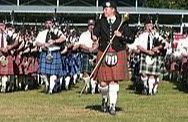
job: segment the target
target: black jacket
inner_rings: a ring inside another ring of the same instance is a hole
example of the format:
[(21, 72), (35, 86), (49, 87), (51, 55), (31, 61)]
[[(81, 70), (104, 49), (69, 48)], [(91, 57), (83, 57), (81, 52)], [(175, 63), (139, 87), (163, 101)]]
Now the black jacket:
[[(110, 25), (108, 23), (107, 18), (103, 17), (102, 19), (98, 20), (94, 29), (94, 30), (93, 34), (99, 38), (100, 38), (99, 41), (99, 50), (104, 51), (108, 44), (109, 44), (110, 40)], [(121, 32), (123, 36), (121, 37), (115, 37), (112, 44), (112, 48), (117, 51), (120, 51), (126, 49), (126, 43), (133, 43), (135, 35), (135, 34), (131, 32), (130, 28), (129, 28), (127, 23), (124, 23), (121, 27), (119, 31)], [(115, 30), (117, 30), (119, 25), (120, 25), (121, 21), (121, 18), (118, 16), (116, 16), (116, 20), (115, 21), (112, 25), (112, 37), (113, 35)]]

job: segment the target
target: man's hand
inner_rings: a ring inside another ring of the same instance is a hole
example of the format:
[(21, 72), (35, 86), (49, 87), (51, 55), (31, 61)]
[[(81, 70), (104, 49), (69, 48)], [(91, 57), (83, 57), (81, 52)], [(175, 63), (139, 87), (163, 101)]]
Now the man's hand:
[(52, 45), (56, 42), (54, 40), (50, 39), (49, 41), (48, 39), (48, 44), (51, 45)]
[(1, 52), (3, 53), (7, 53), (8, 52), (7, 48), (1, 48)]
[(153, 51), (149, 50), (147, 53), (151, 56), (153, 56), (155, 53)]
[(114, 31), (115, 36), (120, 37), (122, 37), (122, 33), (116, 30), (117, 31)]
[(97, 39), (97, 38), (94, 34), (92, 37), (92, 40), (96, 41)]
[(151, 49), (153, 50), (152, 51), (156, 53), (159, 53), (159, 49), (156, 47)]
[(73, 49), (74, 50), (78, 50), (76, 49), (80, 48), (80, 44), (74, 44)]
[(13, 46), (7, 45), (7, 50), (10, 50), (12, 47)]

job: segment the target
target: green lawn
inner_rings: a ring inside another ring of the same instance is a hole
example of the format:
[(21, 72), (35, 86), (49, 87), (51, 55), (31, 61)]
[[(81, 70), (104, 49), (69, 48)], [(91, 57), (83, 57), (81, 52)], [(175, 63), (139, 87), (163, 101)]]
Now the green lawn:
[(171, 83), (167, 82), (163, 82), (160, 84), (159, 93), (155, 96), (146, 96), (133, 93), (132, 91), (127, 88), (131, 85), (131, 82), (122, 82), (121, 84), (118, 105), (118, 111), (116, 116), (112, 116), (107, 113), (103, 113), (98, 110), (100, 110), (101, 98), (100, 94), (92, 95), (83, 95), (79, 98), (79, 91), (83, 84), (80, 83), (71, 90), (66, 92), (65, 91), (58, 94), (49, 95), (41, 93), (41, 89), (24, 92), (16, 92), (4, 94), (0, 94), (0, 121), (21, 121), (25, 122), (34, 121), (54, 121), (63, 122), (67, 121), (80, 122), (108, 122), (112, 121), (127, 122), (176, 122), (188, 122), (188, 93), (181, 92), (177, 90), (175, 85)]

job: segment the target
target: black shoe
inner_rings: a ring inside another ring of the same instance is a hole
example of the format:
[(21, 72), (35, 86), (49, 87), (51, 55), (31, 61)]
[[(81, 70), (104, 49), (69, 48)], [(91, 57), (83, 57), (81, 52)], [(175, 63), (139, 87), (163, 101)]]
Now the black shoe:
[(107, 104), (106, 100), (104, 98), (102, 101), (101, 109), (103, 112), (107, 112), (108, 107)]
[(109, 110), (109, 113), (112, 115), (116, 115), (116, 112), (115, 107), (116, 106), (112, 105)]

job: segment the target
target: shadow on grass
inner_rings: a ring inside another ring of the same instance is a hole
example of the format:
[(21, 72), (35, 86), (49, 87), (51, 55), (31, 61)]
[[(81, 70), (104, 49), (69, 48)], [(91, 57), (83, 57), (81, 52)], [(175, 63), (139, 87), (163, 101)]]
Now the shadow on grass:
[(185, 93), (188, 93), (188, 84), (187, 80), (188, 80), (187, 76), (185, 77), (182, 76), (178, 74), (174, 73), (172, 73), (171, 76), (171, 78), (169, 78), (169, 81), (175, 85), (175, 86), (177, 86), (172, 89), (178, 90)]
[(175, 87), (172, 89), (178, 90), (185, 93), (188, 93), (188, 87), (186, 83), (184, 82), (173, 81), (172, 83), (177, 87)]
[(129, 91), (129, 93), (134, 94), (143, 95), (143, 88), (142, 84), (135, 84), (133, 83), (127, 86), (129, 87), (125, 89)]
[[(101, 110), (101, 105), (89, 105), (85, 107), (87, 109), (96, 111), (100, 112), (104, 112)], [(116, 107), (116, 111), (119, 112), (119, 111), (123, 111), (124, 110), (120, 107)]]

